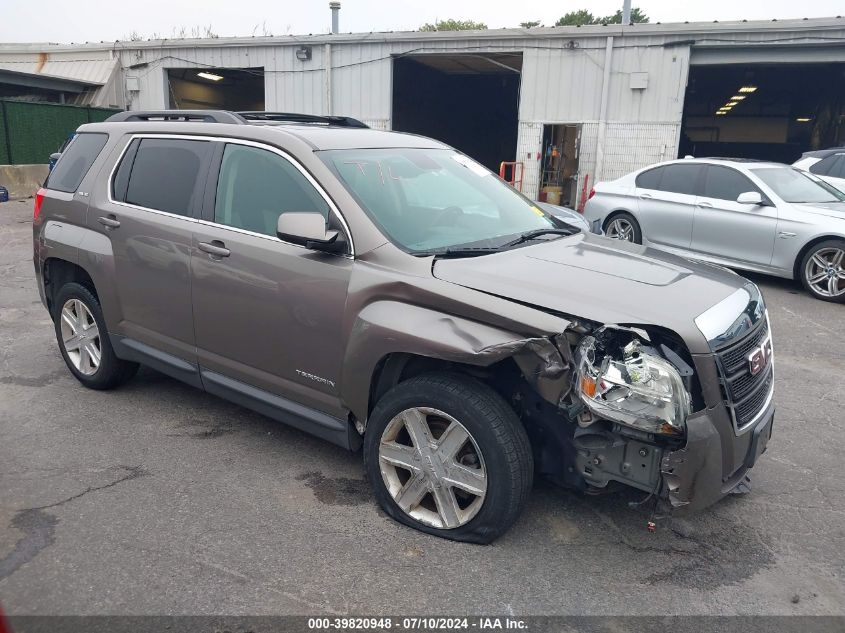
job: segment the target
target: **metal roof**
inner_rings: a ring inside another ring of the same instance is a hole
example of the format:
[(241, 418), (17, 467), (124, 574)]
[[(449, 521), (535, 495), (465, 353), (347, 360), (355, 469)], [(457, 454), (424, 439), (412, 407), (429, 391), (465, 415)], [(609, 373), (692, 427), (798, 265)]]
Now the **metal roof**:
[[(810, 39), (825, 39), (824, 30), (840, 30), (845, 27), (845, 16), (824, 18), (713, 22), (655, 23), (635, 24), (626, 27), (619, 24), (552, 27), (492, 29), (468, 31), (437, 31), (431, 32), (409, 31), (275, 36), (168, 39), (65, 44), (43, 43), (0, 44), (0, 59), (10, 52), (95, 51), (108, 51), (124, 49), (206, 47), (217, 48), (233, 46), (274, 46), (290, 44), (304, 44), (382, 42), (426, 42), (446, 40), (463, 40), (528, 39), (588, 37), (675, 36), (683, 40), (693, 38), (707, 40), (707, 36), (749, 33), (755, 36), (755, 43), (762, 34), (804, 31)], [(730, 43), (742, 43), (733, 38)]]
[(22, 50), (14, 50), (8, 45), (2, 45), (0, 49), (0, 69), (20, 74), (56, 79), (69, 80), (83, 84), (100, 86), (107, 83), (117, 67), (118, 59), (106, 51), (90, 52), (80, 57), (79, 51), (53, 51), (43, 47), (37, 52)]

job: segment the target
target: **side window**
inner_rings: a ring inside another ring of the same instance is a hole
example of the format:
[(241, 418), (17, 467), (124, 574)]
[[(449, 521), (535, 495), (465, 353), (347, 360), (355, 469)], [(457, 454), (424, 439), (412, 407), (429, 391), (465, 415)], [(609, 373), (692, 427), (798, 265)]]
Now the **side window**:
[(837, 177), (835, 172), (840, 171), (840, 167), (845, 159), (845, 155), (841, 154), (833, 154), (811, 165), (809, 169), (810, 172), (819, 175), (827, 175)]
[(284, 212), (309, 212), (318, 213), (328, 219), (330, 210), (328, 204), (302, 173), (287, 160), (273, 152), (263, 149), (235, 144), (228, 144), (224, 151), (216, 193), (214, 219), (217, 223), (275, 237), (278, 218)]
[(702, 196), (721, 200), (736, 201), (741, 193), (756, 191), (760, 191), (756, 185), (743, 174), (731, 168), (719, 166), (708, 166), (703, 189)]
[(663, 171), (658, 190), (674, 193), (692, 195), (697, 195), (697, 183), (702, 169), (702, 165), (688, 164), (671, 164), (663, 167)]
[(638, 188), (650, 189), (655, 190), (659, 189), (660, 182), (663, 168), (655, 168), (643, 172), (636, 177), (635, 183)]
[(63, 153), (47, 180), (46, 187), (50, 189), (66, 192), (75, 192), (78, 188), (91, 166), (102, 150), (108, 139), (108, 135), (103, 133), (80, 133), (72, 140)]
[[(211, 146), (211, 142), (195, 140), (156, 138), (145, 138), (140, 140), (132, 162), (125, 196), (126, 203), (185, 216), (190, 216), (195, 194), (197, 181)], [(124, 167), (122, 163), (115, 180), (115, 194), (119, 183), (120, 172)], [(128, 151), (123, 162), (131, 158)]]
[(124, 153), (120, 164), (114, 175), (112, 185), (112, 195), (115, 201), (125, 201), (126, 194), (130, 175), (138, 147), (140, 143), (140, 139), (134, 139)]

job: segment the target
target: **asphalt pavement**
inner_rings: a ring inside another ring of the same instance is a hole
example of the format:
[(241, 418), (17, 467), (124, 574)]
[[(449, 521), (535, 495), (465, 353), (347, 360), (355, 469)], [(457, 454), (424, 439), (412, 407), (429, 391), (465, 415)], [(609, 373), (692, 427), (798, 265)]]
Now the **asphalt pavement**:
[(586, 497), (537, 482), (526, 512), (509, 533), (490, 546), (459, 544), (425, 535), (393, 522), (377, 508), (364, 477), (362, 458), (147, 369), (125, 386), (109, 393), (85, 390), (64, 367), (48, 315), (39, 300), (32, 267), (31, 201), (0, 203), (0, 603), (8, 614), (517, 614), (845, 614), (845, 422), (842, 415), (845, 368), (845, 307), (813, 300), (795, 283), (755, 275), (769, 306), (775, 344), (777, 412), (772, 442), (751, 473), (752, 493), (727, 499), (689, 519), (659, 519), (656, 533), (646, 530), (649, 510), (626, 505), (639, 494)]

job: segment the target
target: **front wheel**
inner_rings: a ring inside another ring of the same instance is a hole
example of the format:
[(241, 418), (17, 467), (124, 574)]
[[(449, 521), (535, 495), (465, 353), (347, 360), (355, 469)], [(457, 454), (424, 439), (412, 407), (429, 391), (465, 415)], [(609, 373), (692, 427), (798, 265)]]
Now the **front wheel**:
[(638, 244), (642, 244), (642, 235), (640, 227), (636, 219), (629, 213), (622, 212), (614, 215), (606, 222), (604, 229), (605, 236), (614, 239), (632, 242)]
[(415, 377), (394, 387), (379, 401), (369, 420), (364, 442), (365, 466), (377, 500), (386, 513), (398, 521), (427, 533), (459, 541), (489, 543), (507, 530), (521, 513), (532, 485), (533, 459), (527, 435), (515, 413), (497, 393), (482, 383), (460, 374), (438, 373)]
[(800, 278), (805, 288), (816, 298), (826, 301), (841, 303), (845, 302), (845, 240), (826, 240), (814, 246), (806, 253), (800, 265)]

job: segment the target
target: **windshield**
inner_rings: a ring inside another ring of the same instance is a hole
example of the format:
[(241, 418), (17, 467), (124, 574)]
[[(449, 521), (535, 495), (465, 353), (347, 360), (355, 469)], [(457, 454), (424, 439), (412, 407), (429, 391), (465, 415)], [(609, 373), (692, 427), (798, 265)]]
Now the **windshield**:
[(837, 189), (813, 175), (805, 173), (791, 167), (770, 167), (752, 168), (753, 173), (773, 190), (778, 197), (789, 203), (829, 203), (845, 201), (845, 195)]
[(517, 236), (533, 231), (565, 228), (574, 232), (578, 230), (543, 211), (488, 170), (468, 157), (453, 150), (443, 149), (392, 148), (388, 149), (357, 149), (320, 152), (321, 157), (340, 177), (346, 186), (390, 240), (411, 253), (422, 254), (458, 248), (501, 248)]

